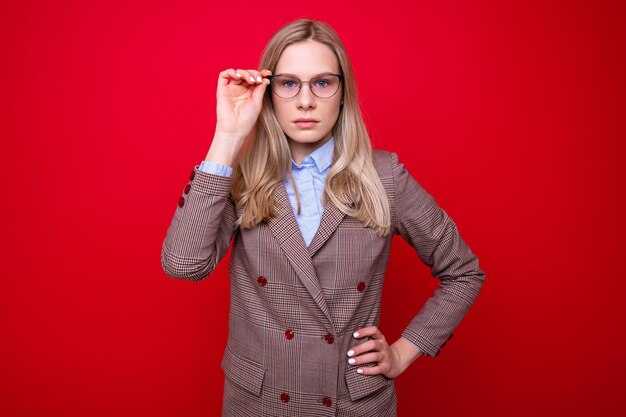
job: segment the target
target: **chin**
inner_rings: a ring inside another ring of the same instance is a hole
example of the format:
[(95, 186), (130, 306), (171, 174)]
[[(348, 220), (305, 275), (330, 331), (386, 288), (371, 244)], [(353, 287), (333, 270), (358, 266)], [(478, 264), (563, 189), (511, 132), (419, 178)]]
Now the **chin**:
[(319, 134), (312, 132), (296, 132), (292, 135), (286, 134), (287, 138), (293, 141), (300, 143), (315, 143), (323, 139), (324, 135), (320, 136)]

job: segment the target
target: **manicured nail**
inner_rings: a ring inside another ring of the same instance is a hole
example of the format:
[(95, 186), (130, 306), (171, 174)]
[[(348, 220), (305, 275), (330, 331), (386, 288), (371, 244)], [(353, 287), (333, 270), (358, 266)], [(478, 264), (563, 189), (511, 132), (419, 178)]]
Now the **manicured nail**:
[(250, 80), (253, 82), (255, 82), (254, 78), (251, 76), (250, 75)]
[(363, 373), (363, 371), (360, 367), (358, 370), (357, 368), (357, 372), (361, 374)]
[(241, 77), (241, 74), (237, 73), (235, 74), (239, 77)]
[(262, 81), (262, 77), (261, 76), (257, 76), (257, 80), (260, 84)]
[(355, 352), (352, 350), (351, 350), (347, 352), (348, 357), (349, 356), (353, 356)]
[(351, 365), (355, 363), (356, 361), (356, 359), (352, 358), (348, 360), (349, 364), (351, 364)]
[(359, 333), (358, 332), (354, 332), (353, 336), (356, 338), (360, 337), (359, 336)]

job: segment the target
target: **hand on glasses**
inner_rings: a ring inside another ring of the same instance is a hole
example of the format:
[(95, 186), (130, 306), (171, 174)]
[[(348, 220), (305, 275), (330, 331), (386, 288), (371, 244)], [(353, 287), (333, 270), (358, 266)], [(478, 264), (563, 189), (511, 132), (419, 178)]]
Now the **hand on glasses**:
[(271, 75), (271, 71), (265, 69), (261, 71), (251, 69), (247, 70), (230, 68), (219, 73), (216, 96), (217, 100), (217, 116), (216, 135), (227, 136), (238, 142), (243, 141), (251, 132), (259, 116), (262, 106), (263, 95), (270, 81), (267, 77)]

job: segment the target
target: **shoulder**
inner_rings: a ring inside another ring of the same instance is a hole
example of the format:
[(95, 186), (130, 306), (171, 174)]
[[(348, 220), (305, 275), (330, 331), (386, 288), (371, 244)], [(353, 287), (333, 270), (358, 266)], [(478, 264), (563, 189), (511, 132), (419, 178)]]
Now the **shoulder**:
[(381, 176), (392, 176), (393, 172), (396, 168), (398, 164), (398, 157), (397, 153), (385, 150), (379, 149), (373, 149), (372, 158), (374, 166)]

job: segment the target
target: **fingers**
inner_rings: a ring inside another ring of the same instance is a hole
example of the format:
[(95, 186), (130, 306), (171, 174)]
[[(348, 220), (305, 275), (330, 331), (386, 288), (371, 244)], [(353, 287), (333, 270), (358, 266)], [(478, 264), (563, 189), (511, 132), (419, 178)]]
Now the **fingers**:
[(367, 352), (373, 350), (380, 350), (378, 346), (382, 347), (382, 344), (375, 340), (369, 340), (354, 347), (347, 352), (347, 356), (352, 357), (358, 356), (362, 353)]
[[(358, 364), (381, 360), (384, 359), (387, 345), (384, 335), (380, 331), (377, 326), (369, 326), (357, 330), (353, 335), (356, 338), (370, 337), (370, 340), (364, 342), (354, 347), (347, 352), (347, 355), (352, 358), (348, 362), (353, 365)], [(365, 352), (375, 351), (371, 353), (365, 353)]]
[(219, 73), (218, 82), (218, 86), (222, 86), (226, 85), (230, 83), (237, 84), (241, 84), (241, 77), (234, 69), (230, 68)]
[(218, 82), (218, 86), (224, 86), (230, 83), (237, 85), (244, 83), (251, 85), (269, 84), (269, 79), (266, 84), (263, 79), (273, 73), (269, 70), (265, 69), (261, 71), (251, 69), (247, 70), (230, 68), (219, 73)]
[(377, 326), (370, 326), (359, 329), (353, 334), (355, 338), (359, 338), (369, 336), (373, 338), (374, 339), (379, 339), (384, 338), (383, 334), (380, 331)]
[(368, 367), (364, 366), (357, 369), (357, 372), (363, 375), (370, 375), (383, 374), (386, 372), (384, 367), (380, 365), (375, 365), (377, 366)]
[(245, 82), (251, 85), (257, 85), (263, 83), (263, 79), (272, 73), (271, 71), (267, 70), (258, 71), (253, 69), (246, 70), (239, 68), (236, 71), (231, 68), (231, 69), (224, 71), (232, 74), (232, 78), (240, 82)]
[(357, 372), (364, 375), (373, 375), (386, 372), (390, 367), (387, 349), (383, 347), (378, 350), (374, 350), (373, 344), (369, 344), (370, 342), (377, 343), (374, 341), (369, 341), (358, 346), (361, 350), (358, 351), (369, 352), (360, 354), (356, 353), (347, 362), (352, 366), (356, 366), (370, 363), (374, 366), (361, 366), (357, 368)]
[(369, 340), (351, 349), (348, 353), (349, 358), (348, 363), (352, 366), (356, 366), (369, 363), (371, 363), (375, 366), (362, 366), (357, 368), (357, 372), (364, 375), (373, 375), (387, 372), (389, 366), (388, 347), (386, 343), (379, 340)]
[(376, 352), (371, 352), (359, 355), (358, 357), (350, 358), (347, 362), (352, 365), (357, 365), (372, 362), (380, 362), (384, 360), (386, 356), (383, 352), (375, 351)]

